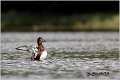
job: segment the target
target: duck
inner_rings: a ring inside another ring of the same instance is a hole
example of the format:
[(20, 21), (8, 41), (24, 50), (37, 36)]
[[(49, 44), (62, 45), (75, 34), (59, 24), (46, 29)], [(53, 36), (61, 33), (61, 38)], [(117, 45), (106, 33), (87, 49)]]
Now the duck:
[(38, 44), (37, 50), (38, 48), (38, 54), (34, 55), (33, 53), (33, 56), (30, 58), (33, 60), (44, 60), (45, 59), (47, 55), (47, 51), (43, 45), (44, 44), (42, 43), (47, 41), (45, 40), (41, 37), (40, 36), (37, 40), (37, 46)]
[[(44, 46), (43, 43), (44, 42), (48, 42), (41, 37), (38, 37), (37, 41), (37, 45), (39, 46), (35, 47), (32, 45), (27, 46), (27, 45), (22, 46), (15, 48), (18, 50), (26, 51), (31, 54), (31, 60), (43, 61), (47, 56), (47, 51)], [(24, 48), (26, 49), (23, 49)]]

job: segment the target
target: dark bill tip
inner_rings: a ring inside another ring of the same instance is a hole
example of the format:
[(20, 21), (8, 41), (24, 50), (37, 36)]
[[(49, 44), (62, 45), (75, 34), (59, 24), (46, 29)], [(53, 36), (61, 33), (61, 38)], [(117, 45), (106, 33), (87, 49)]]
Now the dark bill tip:
[(44, 42), (48, 42), (45, 40), (41, 41)]

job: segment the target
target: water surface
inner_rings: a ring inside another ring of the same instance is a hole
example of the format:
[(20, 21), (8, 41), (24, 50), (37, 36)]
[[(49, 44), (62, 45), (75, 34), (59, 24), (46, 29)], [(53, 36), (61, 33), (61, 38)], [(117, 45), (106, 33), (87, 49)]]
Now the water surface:
[[(118, 79), (120, 78), (118, 74), (119, 72), (119, 64), (118, 66), (119, 60), (118, 61), (119, 55), (119, 37), (118, 32), (45, 32), (35, 33), (31, 32), (23, 33), (18, 33), (12, 32), (14, 33), (10, 33), (6, 32), (8, 33), (2, 33), (1, 36), (1, 73), (2, 79), (7, 80), (29, 79), (34, 79), (38, 80), (43, 79)], [(48, 52), (48, 56), (47, 56), (46, 60), (42, 61), (32, 61), (31, 62), (29, 53), (15, 50), (16, 47), (23, 45), (33, 45), (37, 46), (36, 41), (39, 36), (43, 37), (47, 41), (44, 45)], [(102, 73), (106, 72), (110, 73), (107, 75), (88, 75), (88, 73), (94, 73), (92, 72), (98, 73), (102, 72)]]

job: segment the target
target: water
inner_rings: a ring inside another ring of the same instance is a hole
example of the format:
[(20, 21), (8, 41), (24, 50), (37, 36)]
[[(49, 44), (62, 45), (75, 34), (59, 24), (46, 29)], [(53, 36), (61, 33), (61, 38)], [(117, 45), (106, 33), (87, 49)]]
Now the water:
[[(35, 33), (31, 32), (23, 33), (17, 33), (13, 32), (15, 33), (2, 33), (1, 36), (1, 75), (3, 80), (13, 80), (26, 79), (30, 80), (37, 79), (35, 80), (46, 79), (118, 79), (120, 78), (118, 74), (119, 72), (119, 36), (118, 32), (45, 32)], [(31, 61), (29, 53), (21, 51), (17, 51), (15, 48), (22, 45), (35, 45), (36, 47), (36, 41), (39, 36), (43, 37), (47, 41), (44, 45), (48, 52), (48, 55), (45, 61)], [(89, 75), (93, 73), (95, 75)]]

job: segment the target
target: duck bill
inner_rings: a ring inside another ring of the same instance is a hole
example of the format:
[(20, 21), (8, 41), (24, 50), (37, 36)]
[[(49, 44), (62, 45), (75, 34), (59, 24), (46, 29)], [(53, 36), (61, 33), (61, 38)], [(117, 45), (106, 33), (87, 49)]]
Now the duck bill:
[(44, 42), (48, 42), (45, 40), (41, 41)]

